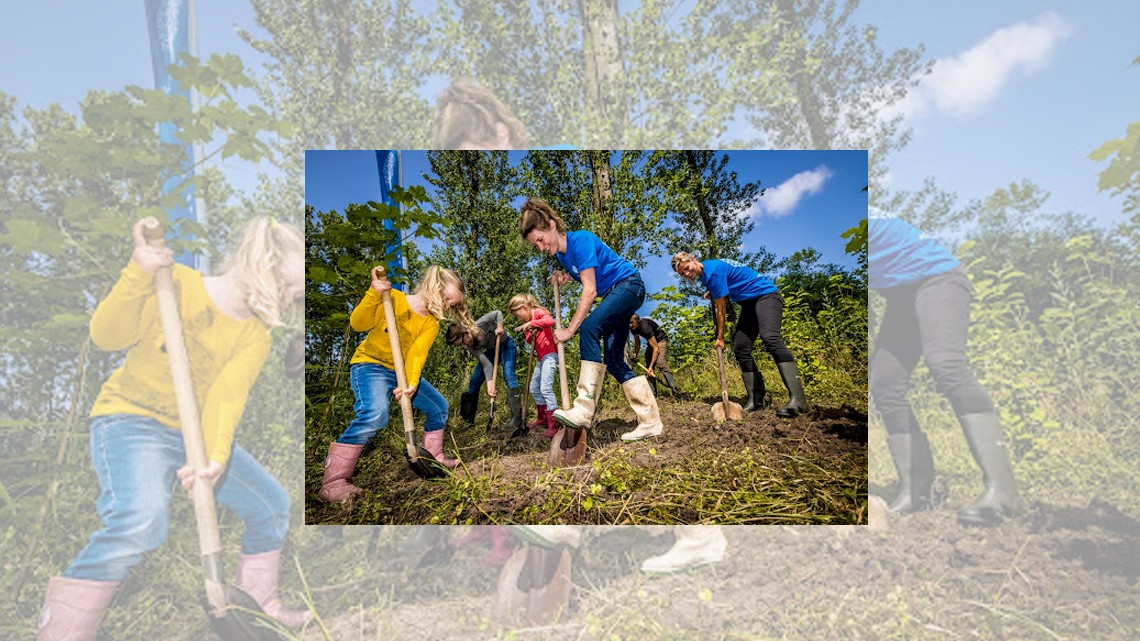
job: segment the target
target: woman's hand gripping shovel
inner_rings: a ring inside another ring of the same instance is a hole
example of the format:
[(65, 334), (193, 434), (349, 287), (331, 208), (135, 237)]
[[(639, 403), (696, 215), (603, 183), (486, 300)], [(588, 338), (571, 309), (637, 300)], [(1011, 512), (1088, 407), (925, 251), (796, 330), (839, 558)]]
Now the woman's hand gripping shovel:
[[(285, 638), (280, 634), (277, 622), (267, 614), (249, 594), (223, 580), (220, 537), (217, 520), (215, 499), (212, 485), (196, 477), (208, 464), (179, 310), (171, 269), (163, 266), (155, 272), (155, 285), (166, 350), (169, 358), (184, 447), (188, 464), (192, 467), (195, 481), (191, 487), (202, 564), (205, 592), (204, 604), (212, 630), (225, 641), (279, 641)], [(156, 248), (164, 245), (162, 226), (156, 218), (143, 218), (143, 234), (148, 244)]]
[[(586, 430), (561, 427), (552, 438), (548, 455), (548, 464), (552, 467), (567, 467), (580, 464), (584, 458), (586, 450)], [(564, 344), (559, 342), (557, 348), (560, 383), (561, 407), (563, 411), (568, 411), (571, 406), (565, 360)], [(555, 312), (555, 328), (561, 328), (561, 314), (559, 288), (557, 279), (551, 281), (553, 285)]]
[[(416, 475), (425, 479), (445, 477), (447, 473), (426, 448), (416, 445), (414, 435), (414, 423), (410, 398), (404, 394), (400, 394), (399, 401), (403, 423), (406, 445), (405, 453), (409, 466)], [(385, 316), (398, 386), (402, 390), (408, 388), (403, 356), (400, 346), (393, 304), (390, 293), (386, 291), (381, 294)], [(372, 269), (372, 279), (386, 279), (387, 270), (385, 266), (381, 265)]]

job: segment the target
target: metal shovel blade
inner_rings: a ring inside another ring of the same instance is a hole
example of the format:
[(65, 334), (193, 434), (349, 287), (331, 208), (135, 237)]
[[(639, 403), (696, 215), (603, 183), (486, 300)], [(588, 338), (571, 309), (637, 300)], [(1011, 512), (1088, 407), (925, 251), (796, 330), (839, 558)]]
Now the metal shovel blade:
[(255, 600), (247, 593), (231, 584), (224, 587), (226, 602), (225, 609), (220, 613), (210, 605), (203, 595), (202, 604), (206, 611), (211, 629), (222, 641), (285, 641), (286, 637), (282, 633), (278, 623), (262, 610)]
[[(551, 440), (548, 456), (548, 464), (552, 467), (568, 467), (580, 464), (584, 458), (586, 450), (586, 430), (572, 430), (562, 426)], [(570, 445), (573, 435), (569, 431), (577, 431), (581, 432), (578, 442), (574, 445)]]
[(545, 625), (554, 622), (567, 606), (572, 585), (571, 574), (571, 556), (565, 548), (545, 549), (532, 545), (526, 545), (515, 552), (501, 569), (497, 584), (496, 595), (491, 614), (491, 619), (503, 625), (520, 626)]
[(738, 403), (730, 401), (726, 403), (722, 401), (717, 403), (712, 406), (712, 413), (714, 420), (718, 423), (723, 423), (727, 420), (739, 421), (743, 421), (742, 408)]
[(416, 475), (423, 479), (431, 479), (442, 478), (447, 475), (447, 471), (444, 466), (437, 461), (426, 448), (419, 446), (416, 449), (417, 456), (413, 458), (405, 450), (405, 456), (408, 461), (409, 466)]
[(411, 434), (406, 432), (406, 448), (404, 453), (410, 468), (420, 479), (428, 479), (441, 478), (447, 475), (447, 471), (425, 447), (416, 445)]
[(742, 409), (740, 405), (728, 399), (723, 348), (718, 347), (716, 350), (721, 397), (722, 401), (713, 405), (712, 410), (713, 416), (717, 423), (723, 423), (728, 419), (735, 421), (743, 421)]

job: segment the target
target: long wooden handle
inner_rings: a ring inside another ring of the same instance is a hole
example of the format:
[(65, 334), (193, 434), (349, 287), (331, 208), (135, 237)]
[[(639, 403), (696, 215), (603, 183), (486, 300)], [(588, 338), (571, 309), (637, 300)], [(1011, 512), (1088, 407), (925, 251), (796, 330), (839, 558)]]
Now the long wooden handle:
[(491, 385), (491, 389), (495, 389), (497, 382), (497, 373), (499, 361), (501, 340), (501, 336), (496, 335), (495, 351), (492, 371), (490, 381)]
[(727, 390), (727, 384), (725, 372), (725, 365), (723, 347), (717, 347), (718, 364), (720, 385), (721, 386), (722, 398), (725, 408), (728, 408), (729, 400)]
[[(569, 410), (571, 406), (570, 399), (566, 368), (564, 347), (563, 343), (556, 341), (560, 379), (561, 404), (563, 410)], [(561, 310), (559, 290), (559, 286), (556, 280), (552, 280), (554, 296), (555, 316), (555, 329), (561, 329)]]
[(533, 369), (535, 350), (531, 349), (528, 360), (528, 364), (525, 384), (522, 385), (522, 423), (525, 427), (528, 414), (528, 407), (530, 380), (533, 373)]
[[(184, 338), (178, 303), (170, 267), (161, 267), (155, 273), (156, 293), (166, 349), (169, 360), (184, 447), (188, 462), (196, 474), (207, 467), (208, 461)], [(220, 552), (221, 548), (213, 489), (206, 483), (197, 478), (191, 491), (194, 507), (200, 551), (202, 559), (207, 600), (214, 609), (225, 608), (224, 579), (221, 575)], [(151, 216), (143, 220), (144, 236), (151, 247), (164, 247), (163, 232), (160, 222)]]
[[(408, 387), (404, 361), (400, 345), (393, 303), (389, 292), (385, 291), (381, 295), (396, 375), (398, 387), (403, 390)], [(412, 413), (411, 400), (407, 395), (401, 393), (399, 400), (408, 456), (413, 459), (417, 458), (418, 453), (414, 444), (414, 422)], [(382, 265), (374, 268), (373, 273), (382, 278), (386, 276), (387, 269)]]

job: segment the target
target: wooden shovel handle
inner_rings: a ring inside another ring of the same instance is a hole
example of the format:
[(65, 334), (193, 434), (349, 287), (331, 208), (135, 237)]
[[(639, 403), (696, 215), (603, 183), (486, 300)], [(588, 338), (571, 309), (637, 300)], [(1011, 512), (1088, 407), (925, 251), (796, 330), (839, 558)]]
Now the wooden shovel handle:
[[(381, 294), (382, 304), (384, 308), (385, 317), (398, 387), (403, 390), (408, 387), (404, 361), (400, 345), (393, 303), (390, 292), (386, 291)], [(414, 442), (414, 422), (412, 413), (411, 400), (406, 394), (401, 394), (399, 399), (407, 449), (409, 457), (414, 460), (418, 455)], [(386, 266), (380, 265), (372, 270), (373, 275), (382, 278), (386, 277), (387, 271)]]
[(725, 365), (723, 347), (717, 347), (719, 378), (724, 406), (727, 410), (729, 406), (729, 400), (727, 390), (727, 384), (725, 372)]
[(499, 361), (501, 340), (501, 336), (496, 335), (495, 351), (492, 371), (490, 381), (492, 389), (495, 389), (497, 382), (497, 373)]
[(528, 407), (530, 380), (533, 372), (533, 368), (535, 351), (532, 349), (529, 356), (526, 378), (526, 383), (522, 385), (522, 422), (525, 427), (528, 412)]
[[(560, 379), (561, 406), (563, 410), (569, 410), (571, 406), (570, 399), (566, 368), (564, 344), (556, 341)], [(556, 280), (552, 280), (554, 297), (555, 317), (555, 329), (561, 329), (561, 311), (559, 290), (559, 286)]]
[[(199, 412), (195, 396), (180, 314), (170, 267), (161, 267), (155, 273), (155, 286), (166, 351), (169, 359), (183, 442), (188, 462), (196, 474), (208, 465), (206, 450), (201, 428)], [(217, 521), (215, 499), (212, 487), (197, 478), (191, 489), (200, 550), (203, 560), (207, 598), (213, 608), (223, 608), (226, 604), (222, 578), (220, 574), (220, 538)], [(151, 247), (164, 247), (162, 224), (152, 216), (142, 220), (144, 237)]]

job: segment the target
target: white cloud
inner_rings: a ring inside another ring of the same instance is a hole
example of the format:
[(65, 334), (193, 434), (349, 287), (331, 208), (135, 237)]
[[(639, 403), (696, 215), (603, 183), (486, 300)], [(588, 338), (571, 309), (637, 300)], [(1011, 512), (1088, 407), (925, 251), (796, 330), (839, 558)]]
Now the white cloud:
[(753, 216), (768, 215), (775, 217), (781, 217), (790, 213), (805, 196), (813, 195), (819, 192), (827, 181), (833, 176), (833, 171), (822, 165), (811, 170), (798, 173), (776, 187), (772, 189), (768, 189), (763, 196), (757, 199), (748, 210), (748, 214)]
[(901, 101), (891, 109), (892, 115), (902, 112), (912, 121), (931, 112), (940, 112), (959, 119), (979, 113), (995, 101), (1016, 74), (1028, 74), (1039, 70), (1047, 64), (1061, 43), (1072, 34), (1072, 27), (1057, 13), (1050, 11), (1031, 21), (1018, 23), (997, 30), (973, 47), (957, 55), (937, 60), (930, 73)]

